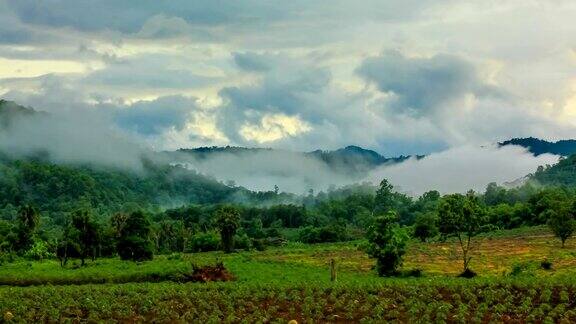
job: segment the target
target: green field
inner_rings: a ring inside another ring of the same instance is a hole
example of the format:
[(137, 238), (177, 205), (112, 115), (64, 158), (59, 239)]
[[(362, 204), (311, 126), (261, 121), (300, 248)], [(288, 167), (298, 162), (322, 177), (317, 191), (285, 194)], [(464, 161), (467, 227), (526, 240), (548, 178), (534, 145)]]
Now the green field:
[[(261, 252), (215, 253), (158, 256), (152, 261), (140, 263), (125, 262), (117, 259), (100, 259), (82, 268), (70, 263), (64, 271), (56, 260), (11, 263), (0, 266), (0, 309), (4, 317), (17, 321), (119, 321), (130, 322), (149, 321), (172, 322), (286, 322), (293, 319), (299, 322), (368, 322), (377, 321), (420, 322), (486, 322), (515, 321), (576, 322), (576, 282), (573, 278), (576, 242), (569, 240), (564, 250), (545, 228), (530, 228), (497, 233), (477, 239), (472, 268), (480, 274), (476, 279), (462, 279), (454, 277), (462, 268), (454, 242), (436, 243), (411, 243), (402, 270), (422, 269), (422, 277), (380, 278), (370, 269), (373, 263), (357, 246), (360, 242), (310, 245), (294, 244)], [(191, 264), (209, 264), (221, 259), (227, 268), (237, 277), (237, 281), (216, 283), (181, 283), (183, 273), (190, 271)], [(333, 258), (338, 266), (337, 282), (330, 282), (329, 262)], [(545, 259), (552, 262), (552, 270), (541, 270), (540, 262)]]

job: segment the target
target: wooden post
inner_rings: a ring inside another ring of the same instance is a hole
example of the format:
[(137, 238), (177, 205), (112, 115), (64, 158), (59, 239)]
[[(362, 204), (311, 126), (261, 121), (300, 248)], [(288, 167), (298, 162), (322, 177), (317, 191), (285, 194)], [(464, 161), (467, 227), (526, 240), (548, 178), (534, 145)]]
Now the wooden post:
[(333, 259), (330, 260), (331, 279), (332, 282), (336, 281), (337, 277), (336, 268), (336, 261)]

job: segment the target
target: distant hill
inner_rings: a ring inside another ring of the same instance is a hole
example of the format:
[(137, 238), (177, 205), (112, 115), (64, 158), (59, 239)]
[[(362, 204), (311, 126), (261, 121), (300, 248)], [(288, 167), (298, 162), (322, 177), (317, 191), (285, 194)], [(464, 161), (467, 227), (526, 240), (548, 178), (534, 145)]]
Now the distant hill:
[(532, 180), (536, 180), (538, 183), (546, 185), (557, 185), (575, 187), (576, 185), (576, 155), (572, 155), (566, 158), (561, 158), (557, 164), (544, 166), (539, 167), (535, 173), (529, 177)]
[(0, 99), (0, 127), (4, 128), (9, 126), (15, 118), (20, 118), (26, 116), (30, 116), (38, 112), (30, 108), (26, 108), (11, 101)]
[(265, 152), (269, 153), (280, 152), (288, 157), (293, 154), (316, 159), (324, 163), (335, 171), (339, 172), (359, 174), (369, 171), (376, 167), (386, 164), (398, 163), (409, 158), (409, 156), (403, 156), (388, 158), (372, 150), (365, 149), (358, 146), (349, 146), (339, 149), (330, 151), (318, 150), (307, 152), (296, 152), (266, 148), (252, 148), (228, 146), (222, 147), (203, 147), (188, 149), (180, 149), (176, 152), (188, 154), (198, 159), (206, 159), (221, 154), (231, 154), (239, 156), (243, 156)]
[(516, 145), (524, 147), (528, 149), (532, 153), (536, 156), (547, 153), (552, 154), (564, 156), (568, 156), (572, 154), (576, 153), (576, 140), (561, 140), (556, 142), (552, 142), (532, 137), (527, 138), (516, 138), (499, 143), (500, 146), (511, 145)]

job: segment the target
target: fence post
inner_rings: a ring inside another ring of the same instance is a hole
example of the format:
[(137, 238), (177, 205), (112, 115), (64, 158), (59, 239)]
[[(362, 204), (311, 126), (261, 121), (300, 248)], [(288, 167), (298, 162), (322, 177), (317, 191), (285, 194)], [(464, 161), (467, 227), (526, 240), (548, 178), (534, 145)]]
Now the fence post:
[(331, 279), (332, 282), (336, 281), (337, 276), (336, 269), (336, 263), (335, 259), (331, 259), (330, 261)]

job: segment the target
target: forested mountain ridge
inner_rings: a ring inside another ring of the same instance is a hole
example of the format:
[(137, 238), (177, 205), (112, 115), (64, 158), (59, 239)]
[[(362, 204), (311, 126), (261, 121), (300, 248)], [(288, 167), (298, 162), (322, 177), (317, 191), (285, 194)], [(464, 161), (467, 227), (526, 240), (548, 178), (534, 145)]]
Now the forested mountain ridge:
[(533, 175), (530, 176), (530, 179), (544, 185), (555, 185), (572, 187), (576, 187), (576, 154), (575, 154), (568, 157), (560, 159), (558, 163), (554, 165), (540, 166)]
[(185, 204), (193, 204), (231, 202), (241, 195), (243, 199), (248, 199), (255, 194), (245, 189), (238, 187), (231, 188), (215, 180), (180, 167), (145, 163), (145, 171), (136, 173), (124, 170), (77, 165), (56, 164), (40, 159), (13, 160), (5, 156), (0, 156), (0, 208), (10, 205), (33, 204), (42, 210), (51, 212), (72, 210), (84, 202), (103, 211), (117, 211), (123, 205), (133, 203), (145, 207), (173, 207)]
[[(176, 151), (179, 153), (184, 153), (197, 159), (203, 160), (223, 154), (228, 154), (241, 157), (261, 153), (273, 153), (278, 152), (284, 154), (288, 157), (292, 156), (297, 157), (305, 157), (317, 160), (329, 167), (333, 170), (344, 173), (364, 173), (382, 165), (402, 162), (411, 156), (402, 156), (389, 158), (385, 157), (377, 152), (357, 146), (350, 145), (340, 149), (334, 150), (318, 150), (307, 152), (299, 152), (268, 148), (252, 148), (232, 146), (228, 146), (220, 147), (216, 146), (210, 147), (202, 147), (187, 149), (180, 149)], [(164, 152), (170, 154), (173, 152)]]
[(0, 99), (0, 127), (4, 128), (9, 126), (14, 119), (27, 116), (30, 116), (37, 113), (35, 110), (21, 106), (11, 101)]
[(512, 139), (499, 143), (500, 146), (511, 145), (516, 145), (521, 146), (528, 149), (530, 152), (536, 156), (547, 153), (552, 154), (566, 156), (576, 153), (576, 140), (563, 140), (552, 142), (532, 137), (527, 138), (516, 138)]

